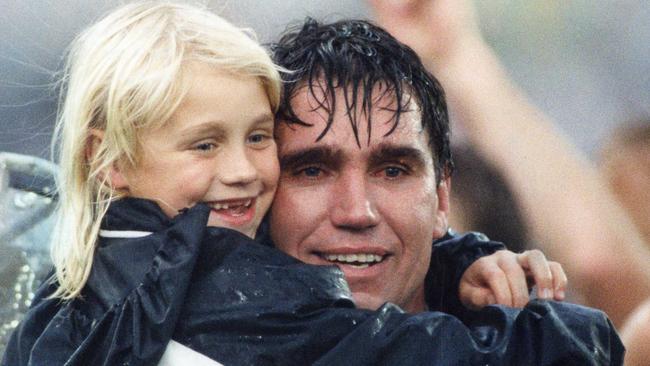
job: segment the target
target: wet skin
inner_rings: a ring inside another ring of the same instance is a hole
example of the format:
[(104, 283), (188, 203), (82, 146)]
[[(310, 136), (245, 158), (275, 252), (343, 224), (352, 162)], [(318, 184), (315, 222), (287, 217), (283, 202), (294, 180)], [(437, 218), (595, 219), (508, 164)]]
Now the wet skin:
[[(423, 131), (417, 106), (410, 104), (410, 110), (401, 116), (399, 125), (391, 134), (384, 136), (391, 129), (393, 113), (385, 109), (393, 107), (392, 94), (375, 102), (372, 112), (372, 132), (368, 143), (367, 116), (360, 114), (360, 148), (354, 137), (348, 117), (338, 102), (332, 127), (321, 140), (316, 141), (325, 126), (326, 114), (322, 109), (315, 109), (316, 101), (304, 88), (291, 100), (299, 118), (313, 126), (287, 125), (281, 122), (275, 127), (281, 170), (280, 180), (270, 217), (272, 239), (280, 249), (308, 263), (322, 265), (338, 265), (343, 271), (359, 307), (375, 309), (390, 300), (411, 312), (424, 311), (424, 279), (430, 263), (432, 239), (443, 235), (447, 226), (448, 200), (447, 181), (437, 185), (427, 131)], [(342, 90), (338, 90), (337, 99), (342, 101)]]

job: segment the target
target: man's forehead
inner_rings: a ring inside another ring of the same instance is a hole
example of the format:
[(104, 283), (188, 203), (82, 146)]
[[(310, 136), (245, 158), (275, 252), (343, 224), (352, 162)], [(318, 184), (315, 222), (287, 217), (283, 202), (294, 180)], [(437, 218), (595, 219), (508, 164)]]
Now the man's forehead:
[[(422, 160), (428, 161), (432, 158), (428, 143), (427, 133), (419, 127), (419, 121), (407, 121), (407, 115), (401, 123), (390, 135), (384, 136), (383, 131), (375, 131), (369, 143), (357, 144), (353, 136), (352, 128), (348, 122), (342, 123), (335, 121), (333, 126), (322, 138), (318, 139), (322, 129), (320, 126), (287, 125), (283, 123), (278, 126), (276, 132), (279, 156), (295, 155), (308, 154), (315, 156), (344, 158), (354, 156), (370, 158), (374, 156), (402, 156), (406, 155), (417, 156)], [(418, 125), (413, 128), (414, 122)]]
[[(398, 109), (397, 97), (393, 91), (381, 89), (374, 90), (369, 101), (364, 99), (363, 90), (358, 90), (356, 96), (352, 93), (351, 88), (336, 87), (333, 94), (328, 94), (318, 82), (313, 86), (303, 85), (294, 93), (290, 100), (290, 106), (296, 117), (302, 122), (315, 127), (311, 132), (319, 137), (329, 133), (329, 129), (345, 130), (341, 127), (346, 127), (346, 133), (372, 135), (388, 136), (396, 129), (406, 129), (424, 132), (420, 110), (416, 101), (409, 93), (401, 94), (402, 106)], [(279, 120), (278, 127), (289, 124), (293, 127), (300, 127), (292, 121)], [(397, 120), (399, 110), (399, 122)]]
[[(323, 78), (317, 78), (310, 81), (304, 81), (300, 83), (291, 96), (290, 102), (292, 106), (301, 103), (306, 103), (315, 108), (331, 108), (333, 104), (345, 106), (346, 102), (350, 105), (356, 104), (363, 108), (365, 98), (379, 108), (389, 108), (394, 109), (397, 107), (398, 95), (395, 89), (389, 83), (379, 80), (373, 84), (371, 88), (367, 88), (360, 83), (356, 85), (339, 85), (339, 81), (335, 80), (328, 84)], [(400, 91), (400, 96), (403, 107), (420, 110), (416, 100), (412, 97), (412, 93), (408, 85), (404, 85)]]

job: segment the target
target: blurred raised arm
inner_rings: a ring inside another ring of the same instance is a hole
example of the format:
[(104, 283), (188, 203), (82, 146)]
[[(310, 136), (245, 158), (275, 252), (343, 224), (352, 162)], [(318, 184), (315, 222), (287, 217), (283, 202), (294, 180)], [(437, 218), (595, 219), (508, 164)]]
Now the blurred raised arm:
[(483, 156), (501, 171), (515, 193), (539, 246), (551, 258), (563, 263), (573, 288), (583, 296), (585, 304), (605, 310), (615, 323), (620, 325), (624, 318), (650, 294), (650, 252), (628, 217), (615, 200), (592, 165), (568, 140), (543, 113), (530, 104), (520, 90), (511, 82), (495, 54), (481, 36), (473, 4), (467, 0), (369, 0), (379, 24), (416, 50), (430, 69), (443, 85), (451, 108), (471, 142)]

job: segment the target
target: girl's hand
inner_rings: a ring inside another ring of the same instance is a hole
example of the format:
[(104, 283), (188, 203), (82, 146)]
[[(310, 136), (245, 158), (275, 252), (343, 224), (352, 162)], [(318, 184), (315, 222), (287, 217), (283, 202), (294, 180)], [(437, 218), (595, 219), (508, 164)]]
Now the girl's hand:
[(564, 301), (567, 282), (567, 278), (563, 269), (559, 263), (547, 260), (543, 253), (538, 250), (531, 250), (518, 254), (504, 249), (491, 255), (479, 259), (468, 268), (461, 279), (459, 290), (460, 300), (467, 307), (471, 309), (478, 309), (491, 304), (499, 304), (514, 307), (523, 307), (529, 302), (529, 289), (533, 286), (537, 286), (537, 297), (541, 299)]

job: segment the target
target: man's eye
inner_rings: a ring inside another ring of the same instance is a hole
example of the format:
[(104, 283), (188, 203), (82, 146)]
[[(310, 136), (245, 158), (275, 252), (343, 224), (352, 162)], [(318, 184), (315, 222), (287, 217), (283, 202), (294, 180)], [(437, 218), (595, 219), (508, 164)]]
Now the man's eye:
[(299, 174), (309, 177), (317, 177), (322, 174), (322, 170), (320, 168), (311, 166), (313, 167), (307, 167), (299, 171)]
[(383, 169), (383, 171), (386, 177), (391, 178), (395, 178), (406, 173), (406, 170), (402, 168), (393, 166), (391, 166)]

